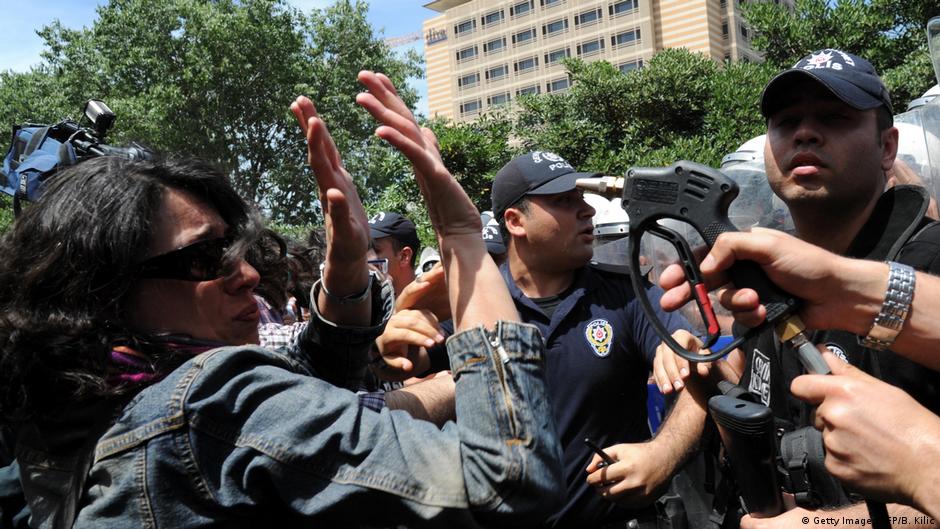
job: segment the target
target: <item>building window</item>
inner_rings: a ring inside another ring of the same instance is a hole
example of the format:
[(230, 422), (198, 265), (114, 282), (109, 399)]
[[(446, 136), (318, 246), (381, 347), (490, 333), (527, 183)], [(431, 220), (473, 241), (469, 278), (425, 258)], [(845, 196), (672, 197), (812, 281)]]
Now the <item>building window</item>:
[(478, 85), (480, 81), (480, 77), (479, 72), (475, 72), (458, 78), (458, 87), (462, 88), (466, 88)]
[(498, 52), (504, 50), (506, 46), (506, 37), (499, 37), (501, 38), (494, 39), (484, 43), (483, 48), (485, 54), (490, 54)]
[(540, 85), (529, 85), (531, 86), (524, 87), (516, 90), (516, 96), (529, 95), (533, 95), (540, 94)]
[(635, 60), (626, 62), (619, 65), (618, 67), (621, 73), (626, 73), (643, 67), (643, 59), (637, 59)]
[(567, 18), (563, 18), (548, 23), (543, 25), (542, 30), (543, 35), (551, 36), (566, 31), (568, 28), (568, 22)]
[(553, 50), (546, 54), (545, 55), (545, 62), (546, 66), (555, 64), (560, 62), (563, 58), (570, 57), (570, 48), (561, 48), (559, 49)]
[(505, 104), (510, 101), (510, 94), (507, 92), (499, 94), (487, 97), (487, 104), (490, 106), (496, 106)]
[(534, 11), (534, 0), (526, 0), (528, 1), (519, 2), (510, 7), (510, 16), (513, 18), (524, 16), (530, 14)]
[(456, 53), (456, 57), (458, 62), (464, 62), (476, 58), (478, 54), (478, 47), (475, 45), (465, 48), (461, 49)]
[(728, 23), (723, 21), (722, 26), (722, 35), (723, 39), (727, 39), (728, 37)]
[(619, 33), (611, 37), (612, 47), (621, 47), (635, 44), (640, 41), (640, 28), (634, 28), (634, 29)]
[(720, 0), (720, 6), (721, 8), (725, 8), (727, 5), (727, 0)]
[(565, 77), (551, 81), (546, 84), (547, 92), (557, 92), (566, 90), (570, 85), (569, 78)]
[(601, 52), (604, 48), (604, 38), (599, 38), (597, 39), (582, 43), (577, 46), (577, 52), (578, 56), (589, 56)]
[(456, 36), (460, 37), (474, 32), (476, 28), (476, 19), (468, 19), (454, 26), (454, 31)]
[(609, 6), (609, 13), (611, 17), (617, 17), (628, 13), (638, 9), (638, 0), (622, 0)]
[(740, 27), (740, 32), (741, 36), (745, 39), (748, 39), (749, 35), (749, 31), (748, 31), (747, 27), (742, 24)]
[(501, 9), (488, 13), (482, 17), (482, 23), (483, 27), (487, 27), (499, 24), (503, 22), (504, 18), (504, 11)]
[(600, 8), (598, 8), (583, 12), (575, 16), (575, 26), (583, 26), (595, 24), (601, 20), (602, 12)]
[(497, 80), (502, 79), (508, 76), (508, 65), (504, 64), (488, 69), (485, 74), (486, 79), (491, 82)]
[(465, 102), (460, 105), (460, 111), (461, 115), (466, 115), (476, 113), (478, 113), (482, 107), (481, 100), (478, 99), (474, 100)]
[(534, 41), (536, 37), (536, 33), (535, 28), (531, 28), (526, 30), (515, 33), (512, 37), (512, 43), (515, 45), (520, 45), (529, 43)]
[(552, 7), (563, 4), (566, 0), (540, 0), (541, 5), (544, 7)]
[(519, 61), (515, 62), (514, 67), (514, 71), (520, 73), (525, 73), (535, 69), (538, 67), (538, 57), (532, 56)]

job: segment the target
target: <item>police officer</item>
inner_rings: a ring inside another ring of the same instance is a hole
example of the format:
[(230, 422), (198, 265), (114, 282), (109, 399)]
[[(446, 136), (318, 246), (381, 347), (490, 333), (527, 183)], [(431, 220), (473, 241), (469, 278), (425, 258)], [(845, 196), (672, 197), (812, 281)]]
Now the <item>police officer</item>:
[[(798, 238), (838, 254), (895, 263), (891, 268), (895, 281), (918, 270), (936, 275), (940, 270), (940, 226), (925, 216), (930, 198), (922, 187), (901, 185), (885, 190), (898, 148), (898, 130), (892, 126), (891, 96), (871, 64), (861, 57), (836, 49), (824, 49), (813, 52), (769, 82), (762, 95), (761, 110), (768, 124), (764, 158), (768, 182), (776, 195), (788, 205)], [(867, 518), (866, 509), (833, 482), (819, 464), (819, 472), (806, 465), (798, 450), (788, 450), (803, 442), (799, 436), (810, 426), (811, 408), (789, 394), (791, 381), (802, 372), (795, 353), (782, 346), (769, 328), (741, 347), (747, 357), (740, 384), (772, 409), (783, 429), (798, 432), (783, 439), (784, 463), (795, 477), (789, 485), (801, 507), (762, 521), (745, 516), (742, 528), (807, 526), (801, 522), (804, 515), (816, 520), (808, 509), (842, 507), (833, 516), (858, 519)], [(940, 412), (940, 375), (889, 351), (897, 332), (886, 312), (867, 332), (859, 335), (841, 331), (815, 332), (812, 342), (824, 345), (838, 357), (904, 390), (935, 413)], [(914, 516), (901, 510), (890, 514)]]
[[(641, 526), (653, 517), (650, 510), (635, 509), (651, 504), (697, 439), (697, 434), (675, 435), (701, 426), (705, 416), (685, 391), (658, 436), (651, 440), (647, 419), (647, 379), (656, 348), (661, 342), (639, 305), (628, 277), (588, 266), (592, 255), (594, 209), (585, 202), (574, 181), (597, 174), (578, 172), (557, 154), (537, 150), (514, 158), (497, 173), (492, 188), (493, 212), (501, 226), (508, 259), (500, 268), (522, 320), (538, 326), (546, 340), (546, 371), (554, 418), (562, 443), (567, 500), (565, 506), (547, 522), (551, 527), (626, 527), (629, 519), (638, 519)], [(585, 437), (593, 440), (617, 461), (613, 465), (601, 469), (600, 460), (584, 443)], [(689, 325), (679, 316), (663, 313), (659, 316), (670, 331), (679, 331)], [(651, 287), (645, 293), (658, 308), (659, 288)]]

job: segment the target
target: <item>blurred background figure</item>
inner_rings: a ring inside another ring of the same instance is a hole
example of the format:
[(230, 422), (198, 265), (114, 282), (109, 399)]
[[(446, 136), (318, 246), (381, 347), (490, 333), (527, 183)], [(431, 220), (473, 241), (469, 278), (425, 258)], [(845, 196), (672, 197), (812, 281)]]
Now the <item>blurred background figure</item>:
[(401, 292), (403, 288), (415, 279), (415, 268), (420, 247), (420, 242), (413, 222), (399, 213), (393, 212), (379, 212), (369, 219), (370, 236), (372, 238), (377, 258), (388, 259), (388, 274), (393, 283), (396, 296)]
[(487, 210), (481, 213), (481, 220), (483, 225), (482, 236), (488, 252), (497, 265), (501, 265), (506, 259), (506, 248), (500, 232), (499, 225), (492, 212)]

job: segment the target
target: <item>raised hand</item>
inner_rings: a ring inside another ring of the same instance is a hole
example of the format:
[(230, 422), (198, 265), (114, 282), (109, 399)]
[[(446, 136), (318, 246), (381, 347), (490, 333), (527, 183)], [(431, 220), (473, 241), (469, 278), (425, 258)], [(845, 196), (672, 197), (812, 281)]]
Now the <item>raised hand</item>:
[(344, 296), (363, 291), (368, 280), (366, 257), (369, 240), (368, 221), (354, 183), (344, 167), (338, 150), (323, 120), (319, 117), (312, 100), (300, 95), (290, 107), (306, 137), (308, 160), (318, 185), (321, 204), (325, 215), (325, 229), (327, 241), (327, 249), (322, 281), (333, 295)]
[(430, 129), (419, 127), (412, 113), (400, 98), (393, 84), (384, 74), (364, 71), (359, 73), (359, 81), (368, 89), (368, 93), (362, 93), (357, 96), (357, 102), (382, 124), (376, 131), (377, 136), (387, 141), (404, 154), (412, 163), (420, 189), (427, 203), (429, 217), (439, 237), (474, 234), (478, 239), (482, 228), (479, 213), (464, 191), (444, 166), (438, 150), (436, 137)]

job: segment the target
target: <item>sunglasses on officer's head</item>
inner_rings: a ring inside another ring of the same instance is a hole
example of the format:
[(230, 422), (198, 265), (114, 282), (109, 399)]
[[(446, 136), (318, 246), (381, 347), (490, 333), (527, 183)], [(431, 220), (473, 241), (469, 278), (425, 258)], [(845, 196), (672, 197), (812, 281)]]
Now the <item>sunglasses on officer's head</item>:
[(231, 236), (200, 241), (178, 249), (147, 259), (139, 264), (139, 277), (155, 279), (172, 279), (197, 282), (214, 280), (224, 276), (231, 272), (230, 263), (226, 262), (225, 255), (236, 239)]

